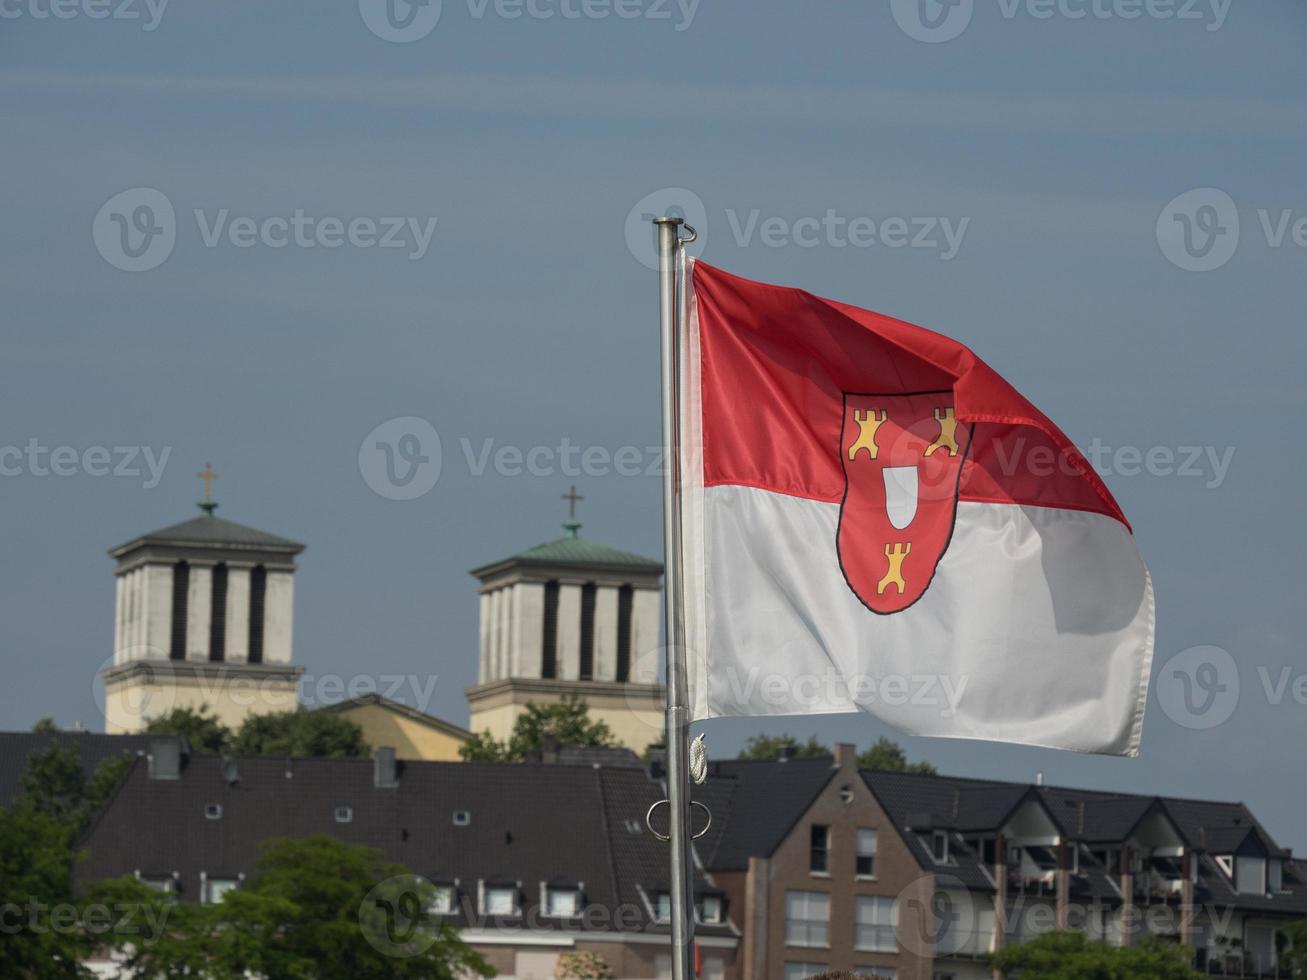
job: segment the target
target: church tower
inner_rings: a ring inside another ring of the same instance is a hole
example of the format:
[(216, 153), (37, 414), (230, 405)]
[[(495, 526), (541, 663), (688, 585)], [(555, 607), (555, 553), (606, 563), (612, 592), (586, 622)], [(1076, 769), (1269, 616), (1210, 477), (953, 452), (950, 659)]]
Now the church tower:
[(305, 549), (302, 544), (216, 517), (210, 482), (218, 476), (207, 464), (203, 476), (206, 487), (199, 517), (140, 536), (108, 551), (116, 561), (117, 592), (113, 664), (101, 673), (105, 686), (106, 731), (112, 734), (141, 731), (151, 719), (177, 708), (207, 708), (221, 723), (237, 728), (248, 715), (295, 709), (297, 705), (297, 683), (303, 669), (292, 664), (293, 591), (294, 557)]
[(657, 679), (662, 563), (582, 538), (574, 510), (577, 495), (572, 490), (572, 515), (564, 525), (566, 536), (470, 571), (480, 581), (480, 644), (478, 684), (467, 690), (471, 731), (506, 739), (528, 703), (556, 703), (571, 695), (587, 701), (592, 719), (605, 721), (621, 744), (638, 752), (662, 738), (664, 693)]

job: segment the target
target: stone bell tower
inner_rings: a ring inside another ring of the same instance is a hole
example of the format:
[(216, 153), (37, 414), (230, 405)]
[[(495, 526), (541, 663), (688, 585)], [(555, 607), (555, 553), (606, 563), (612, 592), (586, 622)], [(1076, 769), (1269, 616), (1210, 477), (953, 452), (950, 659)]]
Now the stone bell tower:
[(302, 544), (216, 517), (211, 488), (218, 475), (206, 463), (202, 516), (134, 538), (108, 552), (116, 561), (117, 592), (113, 664), (100, 673), (105, 684), (106, 732), (128, 733), (142, 730), (150, 720), (177, 708), (205, 708), (225, 725), (237, 728), (247, 715), (289, 710), (297, 706), (297, 682), (303, 669), (292, 664), (294, 558), (305, 548)]
[(478, 684), (467, 690), (471, 731), (506, 738), (528, 703), (556, 703), (571, 695), (586, 700), (592, 719), (605, 721), (621, 744), (638, 752), (663, 738), (663, 687), (657, 680), (662, 563), (583, 538), (575, 514), (575, 487), (566, 498), (572, 506), (563, 537), (471, 571), (480, 583), (480, 638)]

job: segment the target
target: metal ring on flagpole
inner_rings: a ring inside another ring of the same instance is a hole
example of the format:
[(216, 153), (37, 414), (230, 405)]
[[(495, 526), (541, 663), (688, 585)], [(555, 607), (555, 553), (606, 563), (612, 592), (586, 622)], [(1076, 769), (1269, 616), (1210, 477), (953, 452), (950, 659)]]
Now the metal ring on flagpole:
[(683, 246), (690, 244), (696, 241), (698, 237), (697, 231), (693, 226), (683, 222), (681, 227), (689, 233), (689, 237), (679, 237), (679, 243)]
[[(646, 814), (646, 825), (652, 834), (659, 840), (665, 842), (670, 841), (670, 836), (663, 834), (655, 829), (652, 824), (651, 819), (654, 812), (659, 806), (670, 803), (666, 798), (652, 804)], [(691, 800), (691, 806), (698, 807), (704, 811), (707, 817), (707, 823), (698, 833), (692, 834), (691, 840), (698, 840), (706, 834), (712, 825), (712, 815), (710, 809), (700, 801)]]

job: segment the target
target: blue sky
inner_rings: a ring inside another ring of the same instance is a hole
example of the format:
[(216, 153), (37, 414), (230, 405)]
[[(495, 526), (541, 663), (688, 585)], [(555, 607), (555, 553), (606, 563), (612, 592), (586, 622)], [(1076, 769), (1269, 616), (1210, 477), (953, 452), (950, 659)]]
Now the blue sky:
[[(223, 516), (308, 542), (298, 576), (296, 658), (313, 676), (394, 673), (437, 678), (428, 709), (461, 724), (475, 668), (476, 600), (467, 569), (557, 535), (566, 487), (578, 484), (587, 536), (652, 555), (661, 547), (656, 476), (561, 472), (558, 458), (533, 474), (477, 463), (485, 448), (596, 447), (598, 459), (658, 442), (656, 283), (627, 237), (628, 215), (647, 198), (703, 211), (704, 258), (747, 277), (787, 283), (928, 325), (968, 343), (1100, 459), (1153, 571), (1159, 604), (1157, 668), (1198, 644), (1228, 650), (1241, 691), (1224, 722), (1188, 728), (1152, 698), (1141, 760), (1096, 759), (1016, 747), (903, 738), (912, 756), (961, 773), (1247, 801), (1282, 843), (1307, 851), (1300, 744), (1307, 713), (1292, 684), (1307, 672), (1300, 580), (1304, 332), (1300, 316), (1307, 258), (1304, 66), (1307, 12), (1295, 1), (975, 0), (950, 11), (924, 0), (954, 38), (926, 43), (913, 3), (623, 2), (535, 0), (531, 8), (463, 0), (409, 10), (423, 36), (387, 42), (381, 6), (277, 4), (71, 0), (52, 18), (48, 0), (3, 0), (0, 7), (0, 148), (7, 225), (0, 241), (3, 415), (0, 496), (5, 554), (0, 593), (7, 638), (0, 727), (26, 728), (43, 715), (100, 728), (93, 679), (111, 650), (113, 583), (106, 547), (195, 513), (196, 470), (213, 461)], [(427, 419), (441, 440), (440, 480), (423, 496), (400, 501), (371, 489), (358, 448), (374, 427), (405, 416)], [(126, 272), (101, 209), (123, 191), (158, 191), (176, 214), (173, 247), (155, 268)], [(708, 724), (714, 752), (729, 753), (759, 729), (866, 743), (887, 731), (867, 717)], [(160, 477), (99, 475), (83, 454), (94, 446), (168, 450)], [(325, 242), (359, 219), (354, 243), (276, 246), (298, 211)], [(890, 238), (858, 247), (819, 227), (829, 213), (838, 227), (868, 219)], [(42, 475), (25, 446), (75, 449), (70, 476)], [(921, 248), (891, 245), (895, 217), (923, 231)], [(1138, 472), (1131, 448), (1155, 461)]]

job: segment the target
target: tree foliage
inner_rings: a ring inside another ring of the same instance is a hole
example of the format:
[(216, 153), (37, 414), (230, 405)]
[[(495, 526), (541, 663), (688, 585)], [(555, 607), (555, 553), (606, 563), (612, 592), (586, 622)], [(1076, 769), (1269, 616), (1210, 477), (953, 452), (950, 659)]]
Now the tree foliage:
[(205, 705), (198, 710), (188, 707), (176, 708), (165, 714), (150, 720), (145, 730), (148, 734), (185, 736), (193, 750), (218, 754), (225, 751), (232, 736), (231, 730), (210, 713)]
[[(739, 759), (770, 759), (779, 757), (784, 750), (790, 750), (792, 757), (804, 758), (832, 756), (831, 750), (811, 735), (805, 743), (788, 734), (773, 736), (759, 734), (750, 738), (739, 754)], [(882, 737), (873, 745), (858, 755), (857, 761), (860, 768), (896, 772), (904, 772), (931, 775), (937, 774), (935, 767), (925, 762), (909, 763), (902, 747), (892, 740)]]
[(875, 744), (858, 755), (858, 764), (860, 768), (883, 771), (911, 773), (929, 775), (936, 775), (937, 771), (934, 766), (926, 762), (909, 763), (902, 747), (888, 738), (881, 737)]
[(738, 758), (743, 759), (771, 759), (779, 757), (784, 750), (792, 750), (791, 756), (801, 758), (827, 756), (831, 755), (830, 749), (818, 741), (815, 736), (810, 736), (806, 743), (802, 743), (796, 738), (788, 734), (773, 736), (759, 734), (749, 738), (744, 747), (740, 752)]
[(330, 713), (299, 710), (248, 716), (238, 730), (233, 731), (203, 709), (178, 708), (151, 721), (146, 730), (153, 734), (184, 735), (193, 748), (200, 751), (241, 755), (366, 757), (371, 751), (358, 725), (344, 717)]
[(265, 840), (257, 874), (248, 884), (227, 893), (221, 902), (199, 905), (180, 903), (129, 878), (105, 884), (99, 896), (121, 902), (126, 899), (155, 906), (155, 920), (167, 922), (157, 937), (123, 945), (127, 969), (140, 980), (245, 980), (252, 975), (268, 980), (444, 980), (493, 974), (483, 959), (458, 939), (454, 930), (425, 911), (432, 903), (431, 885), (400, 866), (383, 860), (379, 851), (324, 836)]
[(473, 735), (459, 750), (466, 761), (523, 762), (542, 750), (547, 737), (552, 737), (559, 748), (574, 747), (616, 747), (617, 743), (607, 723), (590, 719), (587, 701), (569, 695), (563, 701), (553, 704), (528, 703), (524, 713), (517, 717), (512, 734), (507, 740), (497, 740), (488, 732)]
[(343, 717), (332, 713), (298, 710), (278, 713), (249, 716), (231, 740), (229, 750), (235, 755), (316, 756), (353, 757), (368, 756), (371, 751), (358, 725)]
[(1024, 944), (1003, 949), (991, 958), (993, 966), (1008, 980), (1198, 980), (1203, 976), (1190, 965), (1192, 950), (1185, 947), (1163, 944), (1152, 937), (1132, 946), (1123, 947), (1092, 941), (1082, 934), (1071, 932), (1047, 933)]
[[(80, 927), (73, 872), (76, 841), (121, 780), (132, 760), (129, 756), (107, 758), (88, 776), (82, 767), (77, 749), (55, 737), (47, 747), (30, 754), (18, 796), (10, 807), (0, 809), (0, 909), (4, 909), (3, 939), (0, 943), (0, 976), (37, 980), (88, 977), (80, 962), (92, 950), (93, 939)], [(52, 723), (43, 722), (34, 730), (44, 733), (58, 732)]]
[(555, 980), (610, 980), (616, 976), (606, 958), (601, 953), (581, 951), (564, 952), (558, 958), (554, 973)]

